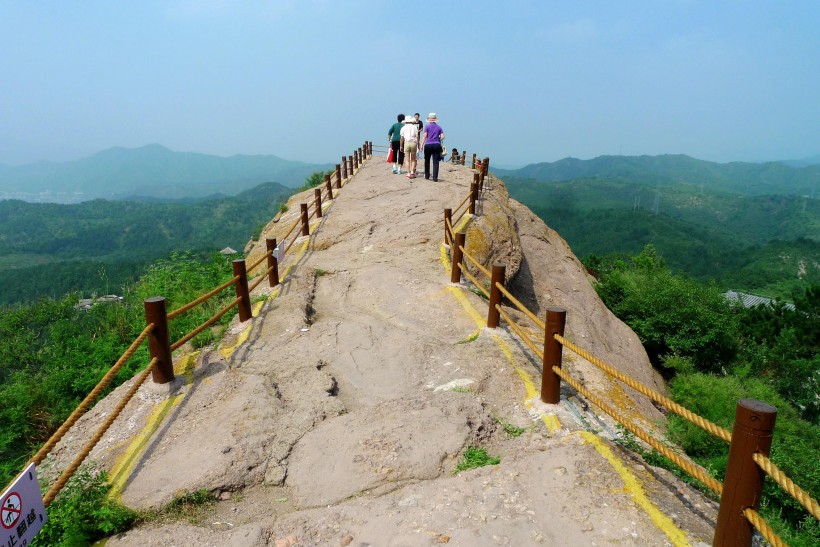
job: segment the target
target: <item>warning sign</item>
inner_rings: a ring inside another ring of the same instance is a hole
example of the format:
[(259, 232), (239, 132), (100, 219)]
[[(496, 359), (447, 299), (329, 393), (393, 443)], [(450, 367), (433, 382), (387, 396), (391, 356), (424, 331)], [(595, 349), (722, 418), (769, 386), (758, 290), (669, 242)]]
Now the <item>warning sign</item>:
[(0, 547), (11, 546), (17, 546), (22, 547), (30, 544), (34, 537), (46, 521), (47, 517), (38, 481), (37, 481), (35, 464), (31, 463), (26, 469), (0, 497)]
[(16, 492), (11, 492), (5, 496), (0, 505), (2, 508), (0, 512), (2, 524), (4, 528), (9, 529), (15, 526), (20, 517), (22, 510), (22, 501), (19, 494)]

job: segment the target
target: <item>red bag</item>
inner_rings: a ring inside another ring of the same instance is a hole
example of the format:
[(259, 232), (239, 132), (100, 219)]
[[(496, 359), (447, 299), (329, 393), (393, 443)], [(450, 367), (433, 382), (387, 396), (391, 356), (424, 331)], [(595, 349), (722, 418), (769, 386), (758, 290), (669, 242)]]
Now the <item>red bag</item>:
[(391, 146), (391, 148), (387, 157), (387, 163), (393, 163), (394, 159), (394, 151)]

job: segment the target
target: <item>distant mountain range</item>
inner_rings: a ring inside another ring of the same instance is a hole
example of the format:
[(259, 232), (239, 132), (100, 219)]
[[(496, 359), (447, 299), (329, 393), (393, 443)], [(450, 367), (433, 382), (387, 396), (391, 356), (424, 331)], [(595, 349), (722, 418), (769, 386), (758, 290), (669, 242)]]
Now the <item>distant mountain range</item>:
[[(602, 156), (589, 160), (567, 158), (554, 162), (531, 164), (516, 170), (492, 169), (500, 178), (531, 179), (544, 182), (557, 182), (581, 179), (593, 179), (598, 178), (636, 184), (661, 186), (685, 184), (700, 187), (707, 190), (749, 195), (802, 195), (820, 197), (820, 164), (793, 167), (782, 162), (755, 163), (737, 162), (723, 164), (696, 159), (685, 155), (661, 155), (657, 156)], [(807, 159), (799, 162), (811, 161)]]
[(0, 165), (0, 199), (18, 199), (30, 202), (75, 203), (98, 198), (119, 199), (134, 197), (169, 199), (198, 198), (216, 195), (233, 195), (266, 182), (276, 182), (288, 187), (300, 187), (312, 172), (329, 169), (331, 164), (312, 164), (286, 160), (273, 155), (239, 155), (224, 157), (195, 153), (176, 152), (157, 144), (134, 149), (112, 148), (83, 159), (66, 162), (41, 162), (19, 166)]

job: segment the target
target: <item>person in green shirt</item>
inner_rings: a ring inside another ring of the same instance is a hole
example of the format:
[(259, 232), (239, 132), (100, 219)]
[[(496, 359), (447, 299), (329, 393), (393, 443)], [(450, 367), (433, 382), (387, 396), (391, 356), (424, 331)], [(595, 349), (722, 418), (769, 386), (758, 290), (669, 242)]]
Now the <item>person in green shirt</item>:
[(404, 153), (400, 146), (401, 138), (400, 132), (403, 126), (403, 122), (405, 118), (405, 114), (399, 114), (397, 117), (397, 123), (395, 123), (389, 128), (388, 137), (391, 149), (393, 153), (393, 162), (392, 169), (394, 174), (401, 174), (401, 166), (404, 161)]

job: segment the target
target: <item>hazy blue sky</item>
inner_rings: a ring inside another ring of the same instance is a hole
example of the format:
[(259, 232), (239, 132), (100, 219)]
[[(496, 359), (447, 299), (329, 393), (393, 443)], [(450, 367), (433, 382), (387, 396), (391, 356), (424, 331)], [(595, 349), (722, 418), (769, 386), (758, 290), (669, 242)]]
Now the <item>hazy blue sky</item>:
[(76, 159), (113, 146), (136, 147), (157, 142), (172, 149), (221, 155), (268, 154), (311, 162), (332, 162), (366, 139), (383, 144), (389, 126), (399, 112), (438, 112), (449, 146), (491, 156), (497, 166), (513, 166), (572, 157), (680, 153), (715, 161), (793, 159), (820, 153), (820, 1), (480, 1), (180, 0), (128, 2), (98, 1), (73, 2), (0, 0), (0, 164)]

